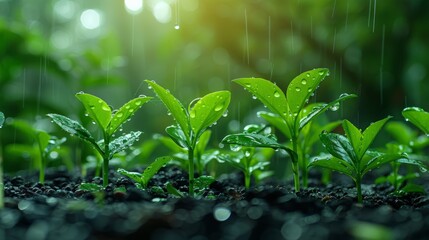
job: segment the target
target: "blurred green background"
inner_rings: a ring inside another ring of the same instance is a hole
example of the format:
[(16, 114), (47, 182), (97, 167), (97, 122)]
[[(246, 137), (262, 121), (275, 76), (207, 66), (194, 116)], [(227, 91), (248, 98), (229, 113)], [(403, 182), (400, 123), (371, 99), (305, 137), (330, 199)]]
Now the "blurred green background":
[[(429, 1), (421, 0), (378, 1), (328, 0), (136, 0), (31, 0), (0, 0), (0, 109), (10, 119), (24, 119), (36, 127), (64, 136), (46, 117), (47, 113), (59, 113), (89, 123), (83, 116), (83, 108), (74, 96), (76, 92), (82, 91), (97, 95), (116, 108), (139, 94), (154, 95), (142, 81), (150, 78), (168, 89), (184, 103), (213, 91), (227, 89), (233, 93), (228, 117), (221, 120), (214, 128), (213, 147), (228, 133), (239, 131), (245, 124), (260, 122), (255, 113), (263, 108), (259, 101), (255, 101), (238, 85), (231, 84), (232, 79), (242, 77), (260, 77), (272, 80), (285, 90), (289, 82), (302, 71), (319, 67), (328, 67), (331, 73), (318, 90), (312, 101), (331, 101), (343, 92), (359, 94), (359, 98), (346, 102), (340, 111), (329, 114), (332, 120), (346, 118), (363, 128), (370, 123), (391, 114), (402, 122), (401, 111), (406, 106), (419, 106), (429, 111), (429, 85), (427, 69), (429, 69), (429, 49), (427, 34), (429, 27)], [(155, 100), (145, 105), (125, 128), (144, 131), (143, 141), (164, 130), (172, 121), (161, 102)], [(12, 128), (3, 128), (2, 133), (2, 144), (7, 145), (24, 142), (33, 142)], [(80, 142), (69, 138), (69, 145), (81, 147)]]

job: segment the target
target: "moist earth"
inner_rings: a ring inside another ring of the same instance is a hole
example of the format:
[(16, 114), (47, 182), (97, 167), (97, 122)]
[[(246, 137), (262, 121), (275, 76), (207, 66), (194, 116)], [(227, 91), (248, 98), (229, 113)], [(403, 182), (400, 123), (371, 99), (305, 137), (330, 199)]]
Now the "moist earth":
[(48, 169), (45, 184), (37, 183), (36, 175), (5, 176), (5, 208), (0, 211), (0, 239), (62, 240), (125, 239), (192, 239), (196, 240), (213, 239), (284, 239), (288, 240), (307, 239), (426, 239), (429, 232), (429, 197), (425, 194), (414, 194), (393, 195), (391, 187), (387, 184), (377, 185), (363, 184), (364, 204), (356, 204), (356, 192), (353, 184), (323, 185), (312, 178), (308, 187), (295, 195), (292, 182), (264, 181), (246, 191), (243, 187), (243, 175), (236, 173), (221, 176), (200, 196), (179, 198), (151, 187), (164, 185), (168, 181), (183, 192), (187, 191), (187, 173), (178, 167), (168, 166), (160, 170), (150, 182), (147, 190), (139, 190), (131, 180), (111, 170), (108, 187), (103, 192), (95, 193), (79, 190), (80, 182), (103, 183), (100, 177), (87, 177), (83, 178), (64, 169)]

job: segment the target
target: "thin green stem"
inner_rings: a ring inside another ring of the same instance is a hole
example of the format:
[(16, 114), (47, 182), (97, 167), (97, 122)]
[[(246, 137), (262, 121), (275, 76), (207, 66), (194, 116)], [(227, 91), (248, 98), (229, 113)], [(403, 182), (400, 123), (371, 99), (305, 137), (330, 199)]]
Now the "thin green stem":
[(109, 145), (110, 141), (110, 139), (107, 133), (104, 133), (104, 153), (102, 154), (103, 158), (103, 166), (102, 170), (103, 178), (103, 187), (106, 187), (108, 184), (109, 169), (110, 151)]
[[(298, 154), (296, 155), (298, 159), (295, 158), (295, 156), (291, 156), (292, 162), (292, 168), (294, 176), (294, 182), (295, 192), (299, 192), (300, 191), (300, 187), (299, 170), (299, 158)], [(292, 139), (293, 151), (296, 153), (298, 153), (297, 137), (293, 136)]]
[(193, 148), (189, 148), (188, 151), (189, 169), (189, 174), (188, 172), (189, 178), (189, 194), (192, 198), (194, 195), (194, 150)]
[(356, 180), (355, 184), (356, 182), (357, 195), (357, 199), (358, 203), (362, 203), (363, 201), (361, 186), (361, 179), (362, 178), (358, 177), (357, 176)]
[(247, 169), (246, 171), (244, 171), (245, 188), (248, 189), (250, 188), (250, 173)]
[(3, 209), (4, 207), (4, 189), (3, 172), (3, 157), (2, 148), (1, 137), (1, 133), (0, 135), (0, 209)]

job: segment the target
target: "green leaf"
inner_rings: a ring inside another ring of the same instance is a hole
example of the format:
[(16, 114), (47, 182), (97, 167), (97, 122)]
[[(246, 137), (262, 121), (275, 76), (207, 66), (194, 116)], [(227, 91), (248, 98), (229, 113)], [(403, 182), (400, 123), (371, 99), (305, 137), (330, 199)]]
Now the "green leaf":
[(211, 176), (206, 176), (204, 175), (194, 179), (194, 187), (197, 191), (201, 191), (205, 189), (209, 188), (209, 186), (216, 180)]
[(125, 122), (139, 109), (147, 102), (151, 100), (153, 98), (144, 96), (140, 96), (131, 100), (125, 104), (113, 115), (112, 119), (108, 128), (108, 134), (111, 135)]
[(300, 119), (299, 124), (299, 128), (301, 129), (312, 120), (329, 109), (331, 109), (338, 104), (343, 101), (352, 98), (357, 97), (357, 95), (344, 93), (339, 96), (339, 98), (327, 104), (322, 102), (319, 106), (315, 106), (308, 114), (306, 114)]
[(243, 163), (242, 165), (241, 159), (245, 158), (244, 154), (238, 153), (232, 152), (234, 153), (224, 154), (220, 154), (217, 156), (217, 160), (221, 163), (226, 162), (230, 164), (234, 167), (240, 170), (241, 171), (246, 171), (246, 168)]
[(415, 107), (407, 107), (409, 108), (405, 108), (402, 112), (402, 114), (407, 121), (409, 121), (417, 127), (426, 134), (429, 135), (429, 113), (425, 111), (421, 108)]
[(47, 116), (51, 118), (54, 123), (55, 123), (65, 131), (74, 136), (76, 136), (83, 140), (87, 141), (95, 146), (99, 146), (98, 145), (95, 140), (91, 135), (88, 130), (83, 127), (79, 122), (58, 114), (47, 114)]
[(2, 127), (4, 122), (5, 118), (4, 114), (1, 112), (0, 113), (0, 129)]
[(142, 182), (145, 188), (147, 185), (152, 177), (166, 164), (173, 159), (169, 156), (162, 156), (164, 157), (159, 157), (155, 159), (155, 161), (150, 164), (143, 172), (142, 177)]
[(172, 115), (176, 122), (177, 122), (187, 138), (189, 138), (190, 131), (190, 127), (188, 121), (188, 116), (184, 107), (183, 106), (170, 92), (154, 82), (155, 81), (145, 80), (148, 84), (150, 88), (154, 91), (161, 100), (166, 107), (167, 109)]
[(78, 93), (75, 95), (84, 106), (88, 115), (104, 130), (102, 131), (106, 131), (111, 119), (111, 113), (112, 115), (111, 109), (109, 106), (105, 101), (100, 98), (90, 94), (84, 93)]
[(165, 130), (166, 132), (175, 143), (179, 146), (187, 149), (190, 147), (188, 142), (187, 141), (185, 134), (180, 127), (175, 125), (170, 125), (172, 126), (168, 126)]
[(353, 148), (353, 150), (358, 158), (359, 160), (363, 156), (359, 157), (359, 149), (360, 148), (363, 137), (363, 136), (360, 129), (359, 129), (355, 126), (349, 121), (348, 120), (344, 120), (342, 125), (345, 132), (346, 137), (348, 138)]
[(286, 93), (290, 111), (292, 113), (297, 113), (302, 110), (307, 101), (317, 88), (322, 80), (326, 77), (329, 73), (328, 69), (323, 68), (319, 68), (304, 72), (299, 75), (292, 80), (289, 85)]
[(376, 122), (370, 124), (365, 130), (362, 135), (362, 138), (360, 146), (357, 153), (358, 153), (358, 159), (362, 158), (365, 153), (368, 149), (369, 147), (383, 127), (391, 117), (392, 116), (389, 116), (385, 118)]
[(137, 183), (139, 183), (139, 188), (144, 186), (145, 187), (147, 186), (143, 184), (142, 178), (142, 174), (137, 172), (133, 172), (125, 170), (125, 169), (120, 168), (116, 170), (118, 171), (117, 172), (131, 179)]
[(104, 187), (100, 185), (93, 183), (81, 183), (79, 187), (80, 191), (81, 190), (92, 192), (100, 192), (104, 190)]
[(183, 198), (185, 195), (173, 186), (171, 182), (167, 182), (166, 185), (165, 184), (168, 193), (174, 195), (178, 197)]
[(400, 154), (389, 154), (379, 153), (381, 154), (377, 156), (368, 161), (368, 163), (364, 166), (362, 166), (362, 176), (367, 173), (367, 172), (379, 167), (384, 164), (398, 160), (402, 158), (405, 158), (404, 155)]
[(266, 135), (259, 134), (253, 133), (240, 133), (236, 134), (231, 134), (224, 137), (221, 142), (225, 144), (229, 144), (242, 146), (253, 147), (262, 147), (267, 148), (265, 147), (277, 149), (280, 148), (282, 149), (285, 148), (283, 145), (279, 144), (273, 135), (266, 136)]
[(327, 151), (335, 157), (341, 159), (345, 161), (351, 165), (353, 166), (357, 163), (356, 155), (351, 144), (347, 138), (339, 134), (322, 132), (320, 135), (320, 139), (324, 145)]
[(118, 153), (127, 149), (131, 147), (135, 142), (139, 140), (139, 136), (140, 136), (142, 132), (138, 131), (134, 132), (133, 131), (125, 135), (123, 135), (115, 139), (109, 143), (110, 155), (110, 157), (113, 157), (114, 154)]
[(265, 135), (253, 133), (240, 133), (236, 134), (231, 134), (224, 137), (221, 143), (235, 145), (251, 147), (259, 147), (266, 148), (281, 149), (285, 150), (292, 158), (294, 162), (297, 158), (297, 153), (291, 149), (277, 142), (277, 140), (274, 135)]
[(276, 114), (268, 112), (261, 111), (256, 114), (260, 117), (261, 117), (271, 125), (280, 131), (286, 138), (290, 139), (291, 137), (290, 129), (289, 128), (287, 124), (283, 118)]
[(405, 123), (397, 121), (392, 121), (388, 123), (387, 123), (385, 127), (386, 132), (388, 132), (395, 140), (401, 144), (406, 145), (407, 145), (417, 137), (417, 136), (416, 132), (407, 125)]
[(208, 130), (204, 132), (203, 132), (199, 138), (196, 146), (196, 150), (202, 154), (203, 153), (204, 153), (207, 146), (209, 142), (211, 136), (211, 132), (212, 131)]
[(166, 147), (172, 152), (175, 153), (180, 153), (178, 152), (185, 153), (188, 151), (185, 148), (179, 145), (174, 141), (173, 141), (171, 137), (164, 136), (160, 134), (156, 134), (155, 133), (154, 138), (156, 141), (161, 143)]
[(38, 131), (36, 134), (36, 139), (38, 143), (40, 152), (41, 153), (45, 152), (49, 144), (51, 136), (47, 133), (43, 131)]
[(314, 167), (314, 166), (318, 167), (327, 168), (344, 174), (351, 177), (351, 178), (355, 179), (355, 171), (353, 166), (344, 160), (333, 157), (330, 155), (325, 155), (316, 157), (310, 159), (308, 167)]
[(267, 80), (260, 78), (241, 78), (233, 80), (233, 81), (244, 87), (248, 91), (258, 99), (269, 109), (274, 113), (278, 114), (279, 116), (286, 117), (288, 116), (288, 104), (285, 95), (281, 89), (275, 84)]
[(305, 137), (306, 137), (306, 141), (305, 145), (308, 146), (312, 146), (320, 139), (319, 137), (322, 132), (330, 132), (340, 125), (343, 122), (341, 121), (333, 121), (335, 122), (331, 122), (323, 126), (319, 126), (319, 125), (313, 123), (309, 132)]
[(222, 116), (229, 106), (231, 95), (230, 91), (221, 91), (217, 92), (214, 92), (206, 95), (200, 99), (195, 104), (189, 111), (190, 121), (191, 127), (193, 132), (198, 136), (207, 128), (217, 121)]

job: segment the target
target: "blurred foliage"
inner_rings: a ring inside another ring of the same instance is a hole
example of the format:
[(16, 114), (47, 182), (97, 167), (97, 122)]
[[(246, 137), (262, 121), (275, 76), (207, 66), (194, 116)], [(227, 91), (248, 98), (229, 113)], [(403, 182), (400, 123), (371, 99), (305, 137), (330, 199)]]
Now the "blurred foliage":
[[(233, 94), (228, 117), (213, 128), (212, 145), (216, 146), (227, 133), (239, 131), (245, 124), (262, 122), (255, 114), (263, 107), (238, 86), (230, 83), (232, 79), (244, 77), (260, 77), (275, 81), (283, 90), (293, 78), (303, 71), (318, 67), (328, 67), (331, 73), (312, 101), (325, 101), (344, 92), (356, 93), (360, 98), (346, 103), (342, 110), (331, 114), (332, 119), (346, 118), (360, 126), (389, 115), (402, 119), (400, 113), (405, 106), (418, 106), (429, 110), (428, 91), (429, 48), (426, 36), (428, 22), (429, 1), (419, 0), (378, 1), (296, 0), (218, 0), (214, 1), (194, 0), (144, 0), (142, 12), (135, 14), (128, 13), (123, 1), (109, 0), (32, 0), (0, 0), (0, 109), (6, 116), (43, 124), (42, 129), (51, 132), (55, 129), (43, 120), (46, 113), (55, 112), (79, 119), (90, 127), (90, 122), (85, 120), (83, 108), (76, 103), (73, 95), (80, 90), (108, 99), (117, 109), (118, 104), (141, 94), (153, 95), (141, 81), (151, 78), (171, 90), (179, 100), (188, 102), (197, 96), (220, 90), (231, 90)], [(164, 127), (172, 123), (160, 101), (155, 100), (126, 127), (144, 130), (143, 141), (155, 133), (164, 133)], [(100, 18), (100, 26), (93, 29), (82, 27), (82, 13), (88, 9), (96, 10)], [(2, 136), (5, 145), (24, 141), (14, 130), (4, 128)], [(88, 150), (73, 153), (83, 157)]]

